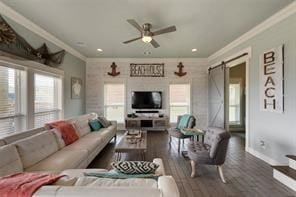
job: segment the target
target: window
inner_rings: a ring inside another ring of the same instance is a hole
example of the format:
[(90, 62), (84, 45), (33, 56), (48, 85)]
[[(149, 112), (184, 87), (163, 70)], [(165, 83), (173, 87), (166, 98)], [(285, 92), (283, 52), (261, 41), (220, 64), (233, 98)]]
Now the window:
[(232, 81), (234, 82), (230, 82), (229, 87), (229, 124), (234, 125), (240, 125), (241, 123), (240, 113), (241, 109), (240, 110), (241, 100), (241, 83), (238, 81), (236, 82)]
[(119, 123), (123, 123), (124, 121), (125, 112), (124, 114), (125, 92), (125, 88), (124, 84), (105, 84), (104, 87), (104, 113), (105, 117), (109, 120), (115, 120), (119, 122)]
[(6, 135), (21, 129), (21, 128), (25, 127), (24, 111), (22, 109), (21, 97), (26, 95), (21, 95), (22, 91), (20, 90), (21, 84), (21, 77), (24, 76), (24, 72), (21, 70), (0, 66), (0, 135)]
[(190, 112), (190, 84), (172, 84), (169, 86), (170, 100), (170, 122), (175, 123), (177, 122), (177, 119), (178, 115), (189, 114)]
[(34, 121), (34, 127), (39, 127), (44, 125), (44, 123), (59, 119), (61, 114), (61, 81), (60, 79), (56, 77), (38, 74), (35, 74), (35, 83), (34, 87), (35, 97), (34, 104), (35, 108)]

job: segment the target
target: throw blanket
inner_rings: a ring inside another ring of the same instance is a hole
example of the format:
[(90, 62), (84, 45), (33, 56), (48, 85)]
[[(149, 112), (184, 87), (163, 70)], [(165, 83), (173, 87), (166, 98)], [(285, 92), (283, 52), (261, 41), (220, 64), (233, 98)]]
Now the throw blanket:
[(188, 123), (191, 116), (192, 115), (185, 114), (187, 115), (182, 115), (182, 117), (181, 117), (178, 125), (177, 126), (178, 130), (179, 129), (187, 128), (188, 127)]
[(45, 173), (33, 173), (25, 172), (23, 173), (18, 173), (0, 178), (0, 196), (3, 197), (30, 197), (42, 186), (51, 184), (55, 182), (64, 175), (56, 175)]
[(72, 125), (72, 124), (69, 123), (65, 121), (61, 120), (62, 121), (57, 121), (49, 123), (48, 123), (45, 125), (51, 128), (51, 129), (56, 128), (61, 134), (66, 146), (73, 143), (74, 142), (79, 138), (76, 132), (76, 131)]

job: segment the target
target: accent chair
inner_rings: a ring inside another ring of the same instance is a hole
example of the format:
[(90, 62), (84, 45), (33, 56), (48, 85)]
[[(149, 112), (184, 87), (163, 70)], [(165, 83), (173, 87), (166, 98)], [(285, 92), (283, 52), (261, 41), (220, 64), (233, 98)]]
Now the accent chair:
[(195, 175), (196, 171), (196, 164), (200, 164), (213, 165), (217, 166), (218, 171), (221, 179), (223, 183), (226, 183), (223, 173), (222, 166), (224, 164), (227, 152), (228, 145), (230, 137), (231, 137), (229, 133), (222, 128), (213, 127), (209, 127), (205, 135), (204, 142), (205, 143), (192, 141), (192, 142), (188, 144), (188, 156), (190, 160), (192, 171), (191, 175), (192, 179)]
[[(190, 136), (184, 135), (178, 127), (179, 124), (181, 120), (182, 116), (178, 116), (177, 123), (176, 127), (169, 128), (168, 131), (170, 139), (169, 143), (171, 144), (172, 138), (173, 137), (178, 138), (178, 152), (180, 152), (180, 142), (182, 138), (184, 144), (184, 139), (192, 137)], [(187, 127), (185, 128), (193, 128), (196, 124), (196, 120), (194, 116), (190, 116), (187, 123)]]

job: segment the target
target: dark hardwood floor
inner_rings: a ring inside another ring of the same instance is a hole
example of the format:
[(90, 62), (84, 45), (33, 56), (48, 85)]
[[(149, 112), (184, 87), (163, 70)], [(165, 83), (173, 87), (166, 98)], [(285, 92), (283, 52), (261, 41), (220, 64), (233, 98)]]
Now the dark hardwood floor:
[[(146, 160), (150, 161), (154, 158), (162, 158), (168, 175), (172, 175), (176, 181), (180, 191), (181, 197), (206, 196), (220, 197), (227, 196), (251, 196), (249, 197), (260, 196), (269, 197), (296, 196), (296, 193), (284, 185), (272, 178), (272, 168), (266, 163), (244, 151), (244, 142), (239, 136), (233, 135), (230, 141), (227, 157), (224, 167), (224, 173), (227, 183), (226, 185), (221, 182), (215, 167), (211, 166), (197, 166), (197, 176), (194, 178), (190, 178), (190, 165), (188, 160), (182, 157), (182, 155), (177, 153), (177, 140), (173, 140), (170, 147), (167, 132), (161, 131), (148, 131), (148, 149), (146, 155)], [(95, 159), (90, 165), (89, 168), (103, 168), (110, 169), (110, 163), (115, 160), (114, 149), (114, 141), (111, 141), (106, 147)], [(124, 155), (123, 159), (128, 160), (136, 160), (140, 159), (139, 155)], [(119, 132), (118, 139), (122, 136), (122, 132)], [(186, 150), (186, 141), (182, 149)]]

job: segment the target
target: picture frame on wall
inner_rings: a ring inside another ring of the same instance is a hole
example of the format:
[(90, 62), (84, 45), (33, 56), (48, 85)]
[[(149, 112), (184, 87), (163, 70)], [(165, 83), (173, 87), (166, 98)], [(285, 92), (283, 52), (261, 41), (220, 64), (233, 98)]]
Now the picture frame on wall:
[(77, 77), (71, 77), (71, 99), (81, 99), (82, 85), (82, 79)]

